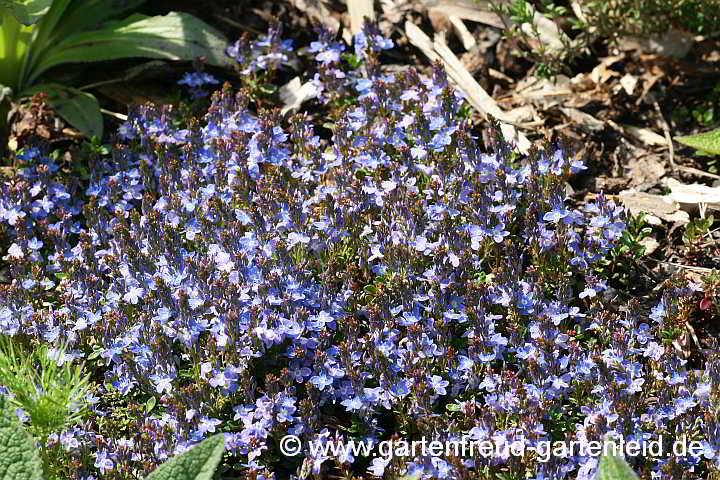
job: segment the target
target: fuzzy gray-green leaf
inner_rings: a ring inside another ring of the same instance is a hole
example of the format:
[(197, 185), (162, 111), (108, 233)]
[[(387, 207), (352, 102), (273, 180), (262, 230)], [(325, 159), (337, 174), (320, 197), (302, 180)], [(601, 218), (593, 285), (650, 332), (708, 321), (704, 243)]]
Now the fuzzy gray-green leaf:
[(13, 411), (6, 407), (5, 397), (0, 396), (0, 480), (42, 480), (42, 463), (32, 437), (22, 426)]
[(146, 477), (146, 480), (211, 480), (214, 472), (222, 457), (224, 450), (224, 435), (220, 433), (204, 440), (189, 450), (167, 461)]
[(638, 477), (626, 461), (622, 457), (614, 455), (603, 455), (599, 462), (595, 480), (639, 480)]

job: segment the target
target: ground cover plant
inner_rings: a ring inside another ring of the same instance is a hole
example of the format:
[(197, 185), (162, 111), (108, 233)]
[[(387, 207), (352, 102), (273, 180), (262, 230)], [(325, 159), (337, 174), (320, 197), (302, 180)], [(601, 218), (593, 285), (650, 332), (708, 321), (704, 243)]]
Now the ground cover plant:
[[(644, 478), (709, 478), (718, 474), (718, 353), (711, 353), (701, 367), (691, 364), (672, 347), (708, 286), (679, 278), (669, 283), (650, 312), (637, 303), (615, 312), (606, 280), (596, 270), (627, 231), (625, 210), (603, 195), (579, 209), (566, 202), (566, 181), (585, 167), (559, 144), (544, 143), (522, 157), (495, 132), (490, 149), (484, 149), (467, 119), (464, 101), (437, 65), (428, 78), (411, 69), (390, 74), (379, 60), (394, 44), (369, 24), (349, 50), (323, 30), (307, 52), (318, 62), (313, 82), (321, 106), (329, 111), (325, 126), (312, 124), (301, 114), (286, 129), (277, 111), (257, 107), (257, 91), (224, 89), (216, 93), (202, 119), (182, 118), (168, 107), (138, 107), (120, 128), (111, 156), (97, 159), (87, 185), (61, 170), (56, 160), (31, 147), (17, 157), (24, 168), (0, 186), (0, 235), (9, 247), (4, 258), (13, 281), (0, 292), (0, 329), (15, 341), (31, 347), (67, 339), (70, 347), (57, 362), (85, 361), (95, 389), (86, 399), (90, 411), (72, 428), (49, 435), (47, 444), (61, 447), (50, 471), (58, 478), (139, 478), (213, 433), (223, 432), (227, 456), (217, 474), (229, 478), (316, 478), (366, 476), (433, 478), (594, 478), (598, 459), (590, 455), (554, 456), (543, 462), (538, 455), (365, 457), (340, 451), (311, 452), (307, 442), (404, 439), (457, 440), (464, 435), (505, 445), (520, 439), (533, 447), (546, 440), (600, 441), (610, 433), (645, 443), (662, 437), (665, 445), (684, 438), (702, 443), (702, 451), (628, 459)], [(261, 42), (233, 44), (228, 50), (244, 76), (275, 68), (293, 52), (276, 27)], [(292, 433), (307, 447), (296, 457), (283, 456), (280, 441)]]
[[(6, 397), (0, 397), (0, 442), (6, 450), (0, 462), (0, 471), (5, 472), (2, 477), (7, 477), (7, 472), (12, 472), (15, 479), (43, 479), (42, 463), (33, 444), (33, 437), (25, 431), (14, 413), (5, 407)], [(210, 480), (221, 459), (224, 449), (224, 434), (217, 434), (204, 440), (188, 451), (175, 457), (163, 464), (148, 476), (147, 480), (169, 479), (176, 480), (186, 479), (191, 480)], [(620, 455), (609, 447), (613, 442), (607, 441), (608, 450), (600, 459), (597, 476), (599, 480), (633, 480), (638, 478)]]

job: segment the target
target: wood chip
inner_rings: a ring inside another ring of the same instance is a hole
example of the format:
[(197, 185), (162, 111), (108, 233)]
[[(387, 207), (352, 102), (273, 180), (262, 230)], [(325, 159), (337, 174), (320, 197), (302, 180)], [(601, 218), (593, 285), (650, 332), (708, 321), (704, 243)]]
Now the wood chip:
[(312, 0), (290, 0), (290, 2), (294, 7), (303, 12), (314, 21), (324, 25), (329, 28), (331, 32), (337, 32), (340, 28), (340, 22), (332, 16), (329, 10), (322, 1)]
[(501, 80), (508, 83), (513, 83), (513, 79), (501, 72), (492, 68), (488, 68), (488, 74), (492, 77), (496, 79)]
[(316, 96), (316, 90), (311, 82), (302, 83), (299, 77), (295, 77), (279, 89), (279, 96), (284, 105), (281, 112), (282, 116), (291, 111), (295, 111), (306, 101)]
[(488, 10), (482, 8), (478, 5), (474, 5), (471, 3), (456, 1), (451, 1), (445, 0), (429, 6), (428, 11), (428, 16), (439, 17), (443, 16), (448, 17), (453, 16), (461, 19), (484, 24), (500, 29), (505, 29), (505, 24), (500, 16)]
[(622, 50), (640, 50), (641, 52), (654, 53), (664, 56), (680, 59), (686, 56), (692, 48), (694, 41), (694, 35), (690, 33), (672, 28), (662, 34), (652, 36), (648, 38), (639, 38), (627, 37), (620, 40), (619, 45)]
[(698, 176), (703, 176), (709, 178), (715, 179), (716, 180), (720, 180), (720, 175), (718, 175), (701, 170), (691, 167), (681, 166), (676, 167), (681, 171)]
[(699, 207), (703, 212), (705, 207), (715, 210), (720, 210), (720, 188), (707, 186), (700, 184), (684, 184), (673, 178), (665, 178), (664, 183), (671, 191), (669, 197), (680, 204), (684, 208), (694, 209)]
[(372, 0), (346, 0), (349, 16), (350, 14), (350, 29), (352, 34), (354, 35), (362, 31), (366, 17), (370, 19), (370, 21), (374, 21), (375, 17)]
[(469, 51), (476, 45), (476, 41), (474, 37), (467, 28), (460, 17), (454, 16), (448, 16), (449, 20), (457, 36), (461, 41), (465, 50)]
[(570, 80), (567, 76), (559, 75), (554, 80), (544, 79), (540, 79), (533, 77), (529, 77), (519, 82), (516, 87), (514, 93), (520, 103), (525, 103), (530, 102), (541, 108), (546, 110), (554, 106), (564, 103), (569, 97), (573, 95), (573, 90), (570, 85)]
[(655, 238), (651, 237), (646, 237), (641, 240), (638, 243), (644, 247), (645, 249), (644, 255), (650, 255), (656, 251), (660, 244)]
[(623, 58), (623, 56), (612, 56), (601, 59), (601, 63), (594, 67), (590, 75), (590, 77), (595, 84), (598, 85), (606, 82), (609, 78), (619, 76), (621, 74), (616, 71), (608, 69), (610, 66)]
[(535, 117), (536, 113), (532, 105), (524, 105), (505, 112), (506, 118), (510, 119), (512, 123), (517, 124), (530, 121)]
[(640, 141), (649, 146), (667, 146), (666, 138), (647, 128), (638, 127), (630, 125), (620, 124), (619, 126), (628, 134)]
[(646, 155), (639, 158), (635, 157), (631, 157), (629, 164), (625, 169), (623, 176), (629, 180), (628, 186), (641, 190), (652, 187), (657, 184), (660, 179), (665, 175), (666, 171), (663, 163), (657, 160), (658, 155)]
[(689, 223), (690, 219), (688, 213), (681, 210), (679, 204), (669, 197), (642, 192), (631, 191), (620, 192), (619, 197), (620, 202), (628, 208), (633, 215), (638, 215), (644, 213), (651, 215), (645, 218), (650, 224), (655, 225), (661, 224), (660, 220), (671, 223), (677, 223), (684, 224)]
[(620, 80), (620, 84), (625, 91), (628, 95), (632, 95), (637, 84), (638, 78), (628, 73), (628, 74), (624, 75)]
[(560, 109), (571, 121), (587, 131), (592, 132), (597, 132), (602, 131), (605, 127), (605, 123), (597, 119), (591, 115), (581, 111), (581, 110), (574, 108), (561, 108)]

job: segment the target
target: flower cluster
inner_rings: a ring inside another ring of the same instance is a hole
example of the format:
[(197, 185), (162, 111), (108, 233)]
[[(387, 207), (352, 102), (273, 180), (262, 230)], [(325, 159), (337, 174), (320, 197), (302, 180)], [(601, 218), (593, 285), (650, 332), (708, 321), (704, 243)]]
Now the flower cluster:
[[(356, 58), (364, 72), (339, 57), (343, 47), (324, 34), (311, 47), (328, 100), (343, 88), (354, 95), (354, 102), (337, 113), (331, 140), (322, 140), (305, 114), (297, 116), (286, 130), (275, 112), (253, 110), (246, 92), (218, 91), (203, 121), (178, 130), (168, 108), (140, 107), (118, 131), (122, 145), (94, 168), (89, 186), (81, 193), (71, 179), (58, 183), (53, 162), (34, 152), (24, 173), (0, 188), (0, 235), (8, 238), (12, 285), (0, 292), (0, 327), (3, 333), (28, 335), (50, 343), (66, 337), (72, 344), (69, 357), (91, 359), (106, 381), (84, 427), (54, 437), (72, 456), (93, 455), (96, 461), (73, 474), (117, 478), (145, 471), (216, 431), (226, 432), (226, 447), (255, 475), (284, 478), (302, 471), (467, 479), (470, 472), (513, 472), (519, 478), (592, 479), (597, 459), (580, 455), (541, 462), (531, 456), (366, 458), (314, 455), (278, 459), (278, 439), (290, 433), (307, 441), (378, 440), (401, 434), (443, 440), (492, 440), (497, 444), (565, 439), (588, 443), (613, 432), (638, 441), (685, 436), (705, 442), (705, 452), (641, 460), (653, 478), (672, 478), (676, 471), (717, 472), (720, 437), (716, 413), (702, 415), (718, 398), (720, 367), (717, 356), (706, 360), (705, 370), (692, 370), (665, 341), (674, 330), (683, 300), (694, 288), (671, 287), (649, 317), (636, 305), (617, 315), (607, 311), (604, 294), (608, 287), (593, 269), (624, 232), (624, 211), (602, 195), (581, 209), (572, 208), (564, 197), (566, 179), (584, 167), (556, 145), (544, 145), (523, 158), (498, 136), (490, 154), (483, 150), (461, 114), (463, 101), (438, 66), (427, 79), (412, 71), (384, 73), (376, 54), (393, 45), (369, 28), (356, 39)], [(132, 427), (114, 435), (102, 430), (115, 422), (102, 396), (115, 394), (135, 405)], [(272, 35), (263, 43), (275, 57), (253, 56), (236, 43), (229, 53), (261, 69), (289, 46)], [(150, 414), (135, 404), (152, 396), (160, 399)]]
[(209, 94), (203, 87), (210, 85), (217, 85), (219, 82), (213, 75), (202, 72), (191, 72), (184, 75), (182, 79), (176, 83), (180, 85), (185, 85), (189, 87), (192, 98), (200, 98), (205, 97)]
[(281, 24), (272, 24), (267, 33), (261, 40), (250, 41), (246, 36), (240, 39), (226, 49), (226, 53), (238, 63), (241, 75), (248, 75), (255, 72), (265, 70), (273, 70), (288, 62), (294, 49), (292, 40), (284, 40), (281, 38), (282, 30)]
[(344, 98), (355, 98), (359, 100), (369, 93), (372, 85), (370, 78), (382, 76), (377, 54), (383, 50), (391, 49), (394, 45), (392, 40), (384, 38), (373, 24), (366, 23), (364, 30), (354, 35), (354, 54), (346, 54), (344, 44), (335, 40), (333, 34), (324, 27), (318, 27), (316, 31), (318, 39), (310, 44), (308, 51), (317, 63), (317, 71), (312, 80), (312, 84), (319, 99), (326, 103)]

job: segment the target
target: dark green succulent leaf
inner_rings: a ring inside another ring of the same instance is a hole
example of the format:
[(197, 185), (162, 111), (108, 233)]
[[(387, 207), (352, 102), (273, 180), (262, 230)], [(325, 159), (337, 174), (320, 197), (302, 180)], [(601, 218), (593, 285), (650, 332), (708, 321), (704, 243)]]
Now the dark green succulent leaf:
[(168, 62), (161, 60), (152, 60), (126, 69), (119, 73), (114, 71), (112, 72), (108, 72), (108, 79), (81, 86), (80, 90), (87, 90), (91, 88), (96, 88), (101, 86), (127, 82), (142, 76), (147, 75), (151, 72), (155, 74), (163, 71), (163, 67), (168, 67)]

